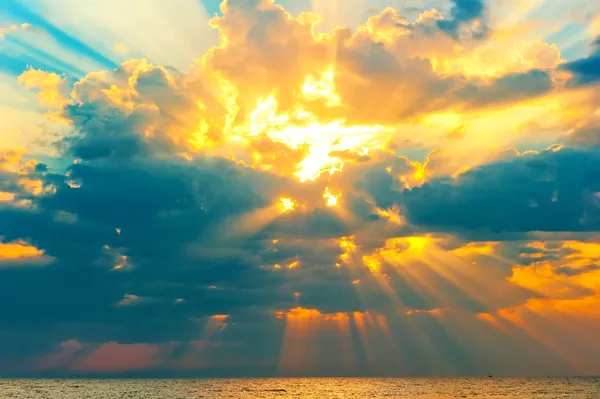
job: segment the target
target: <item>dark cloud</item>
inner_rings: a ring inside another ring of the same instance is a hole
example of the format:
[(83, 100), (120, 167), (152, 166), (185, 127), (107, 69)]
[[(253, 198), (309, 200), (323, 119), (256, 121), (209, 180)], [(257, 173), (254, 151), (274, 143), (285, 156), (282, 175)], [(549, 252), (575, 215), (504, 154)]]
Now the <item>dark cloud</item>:
[[(451, 10), (451, 19), (439, 20), (437, 24), (439, 28), (454, 37), (458, 37), (461, 24), (474, 21), (474, 20), (482, 17), (485, 6), (483, 0), (453, 0), (454, 5)], [(483, 37), (487, 33), (487, 29), (484, 25), (477, 36)]]
[(573, 85), (578, 85), (593, 84), (600, 81), (600, 37), (593, 42), (593, 48), (592, 52), (588, 57), (569, 62), (563, 65), (562, 68), (573, 73), (573, 77), (570, 82)]
[[(43, 268), (0, 268), (0, 302), (12, 304), (0, 310), (0, 370), (36, 372), (31, 366), (40, 362), (40, 354), (61, 353), (69, 339), (80, 343), (69, 358), (73, 362), (84, 359), (110, 341), (123, 345), (144, 343), (148, 349), (159, 348), (158, 365), (140, 375), (171, 375), (173, 365), (191, 355), (216, 366), (205, 370), (200, 364), (176, 375), (254, 375), (257, 365), (265, 365), (260, 373), (271, 375), (282, 371), (276, 367), (286, 335), (285, 319), (276, 319), (276, 311), (299, 307), (321, 311), (319, 318), (350, 317), (348, 331), (356, 357), (356, 369), (346, 369), (330, 359), (343, 359), (334, 347), (341, 341), (334, 331), (325, 329), (312, 344), (324, 348), (315, 356), (311, 374), (331, 374), (343, 369), (345, 374), (432, 374), (418, 349), (428, 345), (412, 342), (426, 332), (437, 347), (436, 360), (459, 365), (460, 373), (475, 373), (468, 360), (487, 352), (466, 353), (441, 320), (458, 328), (465, 320), (452, 314), (440, 319), (433, 316), (448, 306), (471, 314), (521, 303), (535, 294), (508, 285), (509, 267), (499, 263), (486, 264), (486, 273), (504, 283), (484, 287), (487, 297), (474, 296), (436, 271), (439, 267), (453, 269), (443, 258), (405, 264), (383, 259), (381, 267), (388, 289), (361, 261), (335, 268), (343, 252), (336, 240), (343, 235), (356, 234), (357, 259), (377, 249), (386, 238), (411, 234), (407, 227), (390, 230), (380, 218), (371, 218), (365, 195), (371, 193), (380, 206), (402, 203), (412, 223), (449, 229), (481, 229), (484, 222), (496, 230), (538, 229), (551, 211), (561, 215), (556, 228), (569, 228), (587, 203), (575, 200), (584, 192), (597, 190), (597, 153), (568, 150), (549, 151), (536, 156), (524, 156), (479, 168), (462, 176), (457, 182), (435, 181), (417, 189), (404, 190), (386, 169), (399, 173), (411, 173), (411, 166), (405, 158), (374, 154), (368, 165), (361, 165), (351, 179), (353, 188), (343, 197), (357, 219), (351, 223), (341, 220), (328, 208), (314, 208), (285, 214), (266, 226), (241, 235), (223, 233), (222, 225), (268, 207), (282, 186), (301, 194), (300, 183), (224, 160), (207, 158), (190, 162), (149, 159), (114, 163), (101, 160), (78, 162), (69, 167), (66, 176), (51, 169), (26, 175), (56, 187), (51, 195), (18, 194), (32, 200), (35, 210), (0, 206), (1, 234), (7, 242), (23, 238), (55, 259)], [(365, 354), (354, 311), (388, 315), (390, 336), (377, 333), (381, 328), (370, 326), (373, 353)], [(227, 326), (199, 345), (212, 315), (228, 314)], [(402, 367), (389, 360), (392, 348), (399, 348), (412, 365)], [(544, 211), (523, 226), (523, 212), (531, 212), (531, 196)], [(68, 363), (50, 369), (61, 374), (75, 375)], [(555, 190), (558, 194), (557, 208), (545, 209)], [(480, 266), (460, 263), (463, 272), (475, 273)], [(493, 215), (480, 222), (489, 204), (495, 205)], [(504, 342), (501, 336), (485, 330), (495, 344)], [(428, 290), (415, 283), (415, 275), (428, 282)], [(369, 368), (369, 356), (378, 358), (377, 368)], [(398, 246), (396, 255), (401, 256), (410, 246)], [(75, 215), (74, 219), (56, 217), (56, 213)], [(456, 239), (445, 250), (462, 245)], [(360, 232), (373, 226), (372, 234)], [(525, 197), (525, 206), (515, 199)], [(594, 208), (585, 208), (589, 218)], [(296, 268), (285, 267), (298, 260)], [(403, 314), (413, 308), (421, 312)]]
[(144, 153), (146, 149), (146, 143), (140, 136), (142, 127), (135, 122), (142, 122), (137, 114), (127, 115), (122, 111), (116, 108), (102, 110), (94, 104), (79, 104), (68, 106), (66, 111), (74, 123), (80, 134), (65, 139), (70, 154), (75, 157), (87, 160), (102, 158), (128, 159)]
[[(219, 259), (209, 254), (202, 256), (191, 256), (185, 245), (210, 241), (213, 227), (225, 219), (262, 206), (267, 202), (247, 183), (253, 179), (243, 175), (249, 172), (225, 161), (216, 161), (213, 165), (157, 164), (141, 164), (118, 168), (85, 164), (74, 164), (69, 171), (69, 179), (80, 183), (80, 188), (71, 188), (60, 175), (47, 175), (46, 181), (57, 186), (56, 195), (35, 199), (39, 210), (35, 212), (11, 208), (2, 208), (3, 228), (2, 234), (8, 241), (26, 236), (59, 260), (51, 277), (58, 280), (65, 277), (60, 270), (74, 278), (102, 287), (104, 298), (113, 287), (115, 293), (111, 302), (102, 305), (110, 306), (127, 292), (122, 284), (130, 278), (131, 289), (147, 290), (142, 285), (135, 287), (135, 282), (147, 281), (150, 286), (161, 279), (162, 283), (186, 281), (187, 275), (195, 273), (194, 283), (207, 286), (242, 271), (245, 263), (244, 259)], [(120, 274), (108, 272), (119, 260), (112, 259), (105, 246), (131, 258), (134, 270)], [(57, 222), (53, 216), (57, 211), (67, 212), (77, 216), (76, 223)], [(30, 299), (35, 302), (45, 296), (40, 293)], [(81, 286), (92, 296), (95, 291)], [(10, 278), (4, 278), (7, 285)], [(237, 184), (231, 183), (240, 178)]]
[[(301, 192), (300, 183), (221, 159), (204, 158), (190, 162), (149, 159), (115, 163), (102, 160), (75, 162), (64, 175), (51, 169), (26, 175), (56, 189), (49, 195), (18, 194), (32, 200), (32, 209), (0, 207), (1, 234), (7, 242), (23, 238), (55, 260), (42, 268), (0, 268), (0, 302), (13, 304), (0, 310), (0, 335), (7, 345), (0, 349), (0, 356), (12, 363), (59, 350), (59, 343), (73, 340), (85, 343), (74, 358), (88, 356), (103, 343), (114, 341), (122, 345), (137, 343), (160, 346), (164, 364), (178, 359), (168, 346), (192, 345), (212, 315), (229, 314), (231, 325), (212, 343), (236, 350), (202, 352), (204, 358), (235, 353), (235, 359), (251, 357), (250, 366), (239, 366), (246, 372), (262, 361), (260, 353), (276, 354), (284, 335), (283, 324), (274, 319), (275, 311), (300, 307), (317, 309), (323, 313), (374, 311), (392, 315), (398, 311), (398, 299), (408, 309), (434, 309), (451, 303), (473, 312), (495, 308), (508, 302), (478, 303), (424, 265), (422, 271), (437, 289), (437, 294), (417, 289), (406, 277), (395, 272), (397, 265), (382, 263), (382, 270), (390, 276), (389, 289), (383, 289), (376, 277), (360, 262), (351, 267), (335, 267), (343, 251), (335, 239), (371, 225), (383, 227), (369, 238), (380, 241), (400, 232), (388, 229), (382, 220), (370, 217), (364, 196), (348, 194), (349, 208), (357, 213), (351, 225), (326, 208), (314, 208), (285, 214), (263, 227), (241, 235), (223, 233), (222, 225), (269, 207), (282, 187)], [(386, 159), (375, 156), (376, 165), (355, 176), (357, 189), (369, 190), (382, 181), (390, 188), (374, 194), (387, 196), (395, 185), (384, 168), (390, 167), (395, 171), (411, 171), (405, 158)], [(366, 254), (377, 248), (362, 238), (357, 243)], [(314, 373), (337, 369), (328, 363)], [(382, 180), (373, 178), (381, 167), (384, 171)], [(230, 375), (238, 369), (229, 363), (226, 373)], [(34, 371), (27, 361), (20, 370)], [(25, 345), (25, 350), (14, 349), (15, 345)], [(286, 266), (298, 260), (296, 268)], [(35, 345), (27, 346), (27, 340), (35, 341)]]
[(411, 223), (447, 231), (477, 231), (482, 234), (489, 233), (538, 231), (594, 231), (600, 229), (600, 206), (596, 193), (600, 191), (600, 155), (597, 151), (559, 150), (553, 148), (536, 155), (523, 155), (506, 162), (485, 165), (465, 173), (455, 180), (439, 179), (404, 193), (397, 198), (406, 209), (406, 215)]
[[(334, 240), (324, 248), (318, 238), (337, 237), (339, 228), (334, 215), (322, 210), (293, 214), (248, 235), (226, 237), (218, 234), (223, 223), (269, 206), (278, 189), (288, 184), (283, 178), (241, 166), (227, 160), (206, 158), (193, 163), (152, 161), (111, 164), (100, 162), (73, 164), (66, 175), (51, 173), (35, 175), (57, 189), (53, 195), (40, 197), (29, 196), (36, 206), (36, 211), (11, 207), (0, 207), (1, 235), (8, 242), (23, 238), (43, 250), (56, 261), (36, 273), (26, 268), (0, 269), (0, 301), (14, 305), (0, 310), (0, 329), (62, 330), (62, 339), (78, 338), (85, 341), (162, 342), (193, 339), (198, 329), (191, 320), (216, 314), (236, 314), (272, 312), (276, 309), (294, 307), (294, 290), (309, 290), (314, 280), (320, 277), (332, 296), (319, 299), (317, 291), (309, 301), (320, 306), (342, 307), (354, 310), (362, 309), (348, 277), (331, 284), (331, 272), (321, 275), (308, 273), (302, 283), (289, 286), (286, 281), (292, 271), (274, 271), (272, 265), (300, 257), (306, 270), (333, 269), (334, 260), (341, 253)], [(271, 240), (282, 235), (296, 241), (273, 252)], [(76, 215), (70, 223), (55, 217), (57, 212)], [(129, 306), (118, 306), (128, 295), (132, 295)], [(79, 325), (75, 337), (66, 325)], [(94, 330), (84, 327), (96, 323), (102, 327)], [(302, 242), (311, 238), (318, 245)], [(113, 269), (121, 263), (122, 269)]]
[(456, 91), (455, 94), (458, 99), (465, 100), (475, 106), (484, 106), (504, 102), (511, 102), (535, 97), (549, 92), (553, 87), (552, 79), (549, 72), (540, 70), (532, 70), (527, 72), (508, 74), (495, 79), (489, 85), (478, 85), (470, 84)]
[(35, 172), (41, 172), (41, 173), (49, 171), (48, 170), (47, 164), (39, 163), (35, 165)]

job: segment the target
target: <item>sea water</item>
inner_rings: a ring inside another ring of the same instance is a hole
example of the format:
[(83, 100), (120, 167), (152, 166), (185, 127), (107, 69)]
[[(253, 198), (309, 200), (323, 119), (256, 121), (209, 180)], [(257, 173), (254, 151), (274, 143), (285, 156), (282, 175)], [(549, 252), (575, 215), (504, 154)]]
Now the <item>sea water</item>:
[(0, 398), (97, 399), (127, 398), (154, 399), (231, 398), (326, 399), (383, 398), (387, 399), (406, 398), (474, 398), (531, 399), (554, 398), (600, 398), (600, 378), (539, 378), (525, 379), (493, 378), (413, 378), (409, 379), (395, 378), (289, 378), (253, 379), (197, 379), (175, 380), (145, 379), (141, 380), (127, 379), (100, 380), (96, 379), (14, 379), (0, 380)]

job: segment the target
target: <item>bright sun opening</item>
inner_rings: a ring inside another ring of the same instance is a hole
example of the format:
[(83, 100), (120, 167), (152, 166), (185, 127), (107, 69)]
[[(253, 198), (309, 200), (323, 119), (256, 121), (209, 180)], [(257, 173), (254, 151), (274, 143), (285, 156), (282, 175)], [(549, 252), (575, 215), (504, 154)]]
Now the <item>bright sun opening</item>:
[(280, 197), (281, 207), (281, 211), (285, 213), (286, 212), (290, 212), (294, 210), (296, 206), (296, 202), (292, 199), (287, 197), (282, 197), (281, 199)]
[(387, 132), (383, 126), (357, 125), (348, 125), (343, 117), (323, 123), (317, 115), (307, 110), (307, 106), (320, 100), (327, 110), (341, 106), (341, 101), (334, 84), (335, 72), (331, 69), (321, 75), (320, 79), (308, 75), (295, 104), (289, 111), (281, 112), (275, 91), (267, 98), (258, 99), (256, 108), (250, 113), (247, 130), (249, 138), (265, 134), (274, 142), (281, 143), (294, 150), (306, 148), (306, 155), (297, 163), (294, 175), (302, 182), (314, 180), (327, 171), (331, 174), (343, 170), (344, 162), (336, 153), (349, 152), (365, 155), (371, 149), (383, 146), (381, 134)]
[(329, 187), (327, 187), (323, 195), (324, 198), (326, 202), (327, 206), (332, 207), (337, 206), (340, 195), (335, 195), (331, 192)]

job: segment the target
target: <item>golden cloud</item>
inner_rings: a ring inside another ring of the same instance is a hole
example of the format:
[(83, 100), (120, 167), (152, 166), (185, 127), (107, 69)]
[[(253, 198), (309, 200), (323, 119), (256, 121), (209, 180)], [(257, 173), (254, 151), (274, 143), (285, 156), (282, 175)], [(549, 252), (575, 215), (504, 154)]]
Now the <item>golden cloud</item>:
[[(522, 119), (517, 109), (511, 117), (516, 122), (505, 126), (493, 123), (494, 118), (506, 118), (496, 104), (509, 102), (514, 107), (551, 89), (551, 76), (531, 71), (553, 70), (561, 60), (557, 45), (534, 40), (521, 40), (517, 33), (492, 36), (487, 40), (456, 41), (436, 26), (443, 17), (437, 9), (424, 12), (412, 23), (391, 7), (370, 18), (354, 32), (340, 26), (332, 33), (314, 33), (321, 17), (312, 13), (303, 13), (295, 17), (270, 0), (248, 3), (225, 1), (222, 5), (222, 14), (209, 22), (220, 33), (220, 43), (201, 56), (187, 73), (181, 74), (143, 60), (128, 60), (114, 71), (90, 73), (69, 89), (65, 77), (31, 68), (18, 78), (22, 85), (37, 91), (38, 100), (46, 107), (59, 110), (58, 115), (86, 136), (75, 141), (82, 146), (119, 146), (106, 140), (133, 140), (150, 147), (149, 151), (179, 155), (188, 159), (203, 154), (231, 157), (246, 165), (296, 177), (305, 182), (347, 168), (348, 164), (375, 151), (393, 151), (389, 144), (403, 136), (429, 147), (439, 147), (439, 131), (445, 132), (449, 140), (442, 143), (450, 157), (457, 161), (480, 151), (481, 147), (460, 148), (477, 135), (481, 141), (492, 135), (480, 130), (480, 126), (494, 126), (494, 137), (507, 148), (515, 142), (513, 134), (534, 118), (528, 106), (524, 106)], [(130, 138), (116, 138), (118, 129), (129, 129)], [(493, 109), (474, 114), (472, 110), (482, 106)], [(474, 166), (463, 165), (454, 168), (453, 173)], [(112, 153), (131, 154), (122, 149), (112, 148)], [(105, 129), (111, 131), (110, 137), (101, 137)], [(83, 149), (76, 154), (90, 154)]]
[(13, 265), (23, 264), (44, 266), (50, 263), (53, 259), (45, 254), (45, 251), (37, 248), (31, 245), (23, 240), (19, 240), (5, 243), (0, 240), (0, 267), (5, 267)]

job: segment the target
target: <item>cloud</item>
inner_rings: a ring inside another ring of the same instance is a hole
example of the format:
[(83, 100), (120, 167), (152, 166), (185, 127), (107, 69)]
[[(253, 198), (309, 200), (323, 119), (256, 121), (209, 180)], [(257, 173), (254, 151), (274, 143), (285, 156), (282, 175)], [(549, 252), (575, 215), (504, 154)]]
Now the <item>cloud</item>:
[(33, 69), (30, 68), (18, 77), (18, 82), (27, 89), (34, 89), (37, 93), (38, 101), (41, 106), (54, 109), (60, 109), (69, 103), (68, 97), (68, 83), (64, 77), (57, 74)]
[(47, 170), (46, 165), (38, 162), (37, 160), (28, 155), (21, 149), (0, 149), (0, 190), (1, 194), (0, 207), (9, 208), (18, 208), (32, 210), (34, 209), (33, 200), (37, 197), (55, 194), (55, 187), (51, 184), (47, 184), (43, 179), (44, 174)]
[[(44, 341), (35, 335), (5, 335), (6, 342), (16, 343), (27, 338), (37, 342), (31, 353), (3, 350), (4, 370), (15, 370), (15, 357), (21, 362), (18, 369), (49, 375), (157, 375), (170, 372), (210, 375), (219, 367), (231, 374), (256, 372), (256, 364), (265, 364), (269, 373), (300, 374), (311, 368), (327, 374), (339, 366), (323, 360), (330, 357), (343, 359), (335, 346), (304, 361), (294, 361), (292, 347), (315, 347), (332, 342), (355, 342), (345, 349), (357, 359), (342, 368), (352, 374), (403, 371), (412, 374), (444, 373), (444, 365), (456, 364), (456, 357), (468, 351), (470, 358), (484, 359), (491, 347), (529, 346), (538, 355), (521, 360), (531, 367), (542, 359), (556, 359), (548, 364), (562, 365), (561, 360), (532, 345), (530, 338), (516, 330), (511, 340), (476, 317), (477, 313), (495, 314), (503, 309), (518, 306), (547, 292), (535, 293), (536, 285), (508, 281), (522, 253), (531, 254), (508, 243), (471, 244), (448, 235), (421, 235), (394, 221), (392, 208), (372, 219), (364, 209), (376, 214), (377, 209), (359, 196), (371, 192), (378, 182), (371, 174), (389, 167), (396, 173), (409, 175), (415, 171), (407, 160), (373, 156), (368, 167), (347, 170), (356, 180), (340, 174), (340, 184), (352, 184), (356, 193), (346, 189), (339, 205), (349, 204), (356, 220), (338, 231), (332, 218), (336, 208), (327, 211), (301, 207), (303, 191), (318, 190), (300, 182), (217, 158), (191, 161), (153, 160), (107, 163), (102, 160), (75, 162), (65, 174), (48, 171), (36, 176), (57, 189), (48, 196), (31, 196), (39, 211), (0, 208), (7, 243), (27, 236), (55, 260), (44, 269), (0, 269), (0, 300), (20, 299), (15, 306), (0, 311), (0, 331), (16, 327), (24, 331), (46, 331)], [(266, 209), (284, 186), (298, 197), (299, 208), (248, 234), (228, 237), (218, 233), (223, 222)], [(374, 369), (356, 344), (368, 342)], [(431, 347), (424, 336), (440, 347), (426, 355), (414, 349)], [(567, 244), (580, 249), (561, 253), (561, 259), (590, 249)], [(55, 217), (56, 211), (77, 216), (66, 222)], [(407, 363), (389, 364), (390, 352)], [(402, 186), (386, 181), (391, 187), (381, 193), (393, 193)], [(426, 196), (422, 206), (435, 205), (435, 196)], [(435, 358), (441, 359), (433, 371), (425, 367)], [(460, 372), (475, 372), (465, 363), (460, 363)], [(466, 331), (482, 339), (465, 341)], [(537, 157), (559, 156), (564, 154), (550, 151)], [(572, 266), (579, 266), (579, 257), (571, 257)], [(311, 326), (314, 335), (307, 335), (304, 325)], [(517, 260), (510, 259), (509, 252), (517, 250)], [(491, 171), (507, 166), (500, 161)], [(413, 210), (408, 206), (406, 216), (410, 220)], [(517, 180), (514, 170), (504, 172)], [(419, 188), (402, 191), (407, 196)], [(578, 288), (572, 294), (588, 293)], [(276, 353), (282, 343), (287, 349)], [(353, 233), (355, 238), (338, 237)], [(78, 181), (76, 189), (68, 181)]]
[(477, 21), (481, 24), (480, 29), (476, 36), (485, 36), (487, 33), (487, 28), (481, 23), (480, 18), (482, 17), (484, 9), (484, 4), (483, 0), (453, 0), (454, 5), (451, 10), (451, 18), (449, 19), (439, 20), (437, 23), (439, 28), (447, 32), (452, 36), (457, 37), (459, 36), (459, 29), (462, 24)]
[(12, 32), (21, 31), (27, 31), (33, 29), (32, 25), (27, 23), (23, 23), (19, 25), (14, 24), (6, 28), (0, 28), (0, 39), (5, 39), (6, 35)]
[[(600, 227), (597, 150), (545, 144), (528, 137), (529, 131), (572, 126), (571, 143), (590, 143), (579, 132), (595, 123), (587, 100), (594, 88), (562, 86), (559, 46), (488, 33), (481, 1), (455, 1), (450, 16), (428, 9), (411, 21), (389, 7), (353, 31), (340, 26), (331, 33), (315, 33), (319, 18), (313, 13), (290, 14), (272, 1), (228, 0), (211, 23), (221, 40), (184, 72), (140, 58), (113, 65), (46, 21), (51, 36), (108, 67), (75, 77), (31, 67), (17, 78), (20, 84), (33, 92), (50, 117), (68, 126), (68, 133), (51, 137), (56, 155), (35, 157), (17, 149), (0, 151), (0, 302), (15, 304), (0, 311), (0, 370), (2, 374), (151, 376), (156, 375), (292, 375), (344, 373), (351, 375), (440, 375), (494, 373), (562, 372), (588, 369), (533, 337), (514, 315), (532, 318), (532, 311), (555, 316), (562, 309), (572, 310), (579, 322), (566, 330), (596, 336), (597, 329), (580, 329), (597, 316), (588, 310), (595, 303), (598, 257), (593, 235)], [(566, 64), (575, 77), (587, 72)], [(587, 351), (576, 347), (566, 355), (576, 356)], [(20, 6), (15, 9), (25, 16), (31, 12)]]
[(600, 38), (596, 38), (593, 44), (592, 53), (587, 57), (566, 63), (562, 67), (563, 69), (572, 73), (573, 77), (570, 82), (573, 85), (580, 85), (593, 84), (600, 80), (600, 75), (598, 72), (600, 69)]
[(550, 74), (547, 72), (539, 70), (533, 70), (523, 73), (509, 74), (493, 80), (489, 85), (469, 85), (457, 91), (455, 95), (459, 98), (464, 99), (477, 106), (483, 106), (496, 103), (509, 102), (514, 102), (521, 98), (530, 98), (547, 93), (553, 89), (553, 83)]
[[(25, 85), (38, 88), (40, 101), (61, 108), (56, 116), (73, 125), (73, 133), (63, 140), (62, 147), (72, 156), (89, 160), (99, 158), (123, 159), (181, 154), (192, 157), (207, 153), (234, 157), (250, 165), (295, 174), (304, 179), (313, 179), (328, 170), (339, 168), (342, 160), (324, 153), (324, 144), (333, 152), (359, 152), (363, 147), (382, 146), (395, 125), (411, 121), (429, 112), (440, 112), (458, 107), (474, 108), (528, 100), (550, 91), (553, 87), (549, 72), (534, 69), (535, 62), (511, 74), (500, 74), (492, 80), (440, 73), (438, 58), (453, 42), (434, 24), (441, 17), (435, 12), (423, 13), (417, 21), (409, 23), (390, 7), (371, 19), (355, 33), (342, 27), (331, 34), (314, 34), (317, 15), (305, 12), (294, 18), (280, 6), (267, 1), (253, 3), (231, 1), (223, 3), (223, 14), (214, 18), (211, 24), (221, 35), (221, 42), (199, 58), (190, 72), (184, 74), (141, 60), (127, 61), (113, 71), (91, 73), (74, 84), (72, 92), (65, 93), (63, 80), (52, 74), (30, 69), (19, 78)], [(328, 129), (328, 136), (314, 134), (315, 129)], [(295, 162), (287, 162), (282, 154), (293, 157)], [(426, 49), (432, 53), (423, 53), (423, 41), (429, 44)]]
[[(243, 243), (240, 239), (229, 241), (213, 234), (224, 221), (268, 206), (275, 194), (268, 181), (278, 177), (242, 167), (231, 162), (218, 160), (203, 160), (200, 164), (166, 164), (156, 163), (114, 167), (79, 163), (70, 168), (68, 177), (50, 173), (44, 177), (56, 187), (56, 192), (49, 196), (32, 198), (40, 211), (33, 213), (11, 208), (0, 210), (5, 223), (3, 231), (9, 243), (17, 237), (32, 237), (51, 256), (56, 257), (60, 268), (47, 272), (50, 280), (58, 282), (65, 273), (75, 272), (74, 279), (96, 280), (98, 288), (85, 293), (90, 287), (77, 284), (63, 294), (67, 296), (84, 294), (80, 302), (112, 314), (113, 305), (121, 301), (125, 294), (160, 299), (155, 306), (178, 307), (185, 313), (203, 303), (192, 299), (195, 289), (183, 283), (189, 279), (214, 301), (215, 307), (200, 312), (221, 313), (224, 307), (231, 311), (236, 307), (259, 306), (268, 298), (252, 289), (261, 286), (267, 292), (281, 283), (281, 277), (261, 269), (260, 253), (261, 248), (272, 239), (268, 230), (255, 233)], [(65, 299), (59, 296), (43, 305), (49, 314), (77, 319), (80, 314), (78, 310), (53, 308)], [(315, 226), (308, 225), (306, 232), (295, 232), (296, 235), (316, 233), (321, 215), (315, 215)], [(20, 309), (24, 312), (33, 311), (40, 303), (33, 298)], [(153, 287), (156, 272), (165, 283), (165, 288)], [(54, 216), (58, 213), (73, 215), (68, 224)], [(124, 255), (133, 267), (115, 267)], [(163, 265), (167, 263), (175, 266), (165, 275)], [(76, 189), (66, 183), (72, 179), (80, 184)], [(6, 277), (5, 282), (23, 277), (17, 274)], [(223, 256), (207, 249), (223, 248)], [(121, 291), (130, 283), (134, 284), (133, 291)], [(42, 289), (35, 297), (40, 298), (46, 295), (47, 289)], [(107, 245), (120, 251), (114, 253), (104, 250)], [(122, 278), (131, 281), (123, 286), (117, 281)], [(214, 291), (208, 288), (213, 285), (224, 288)], [(175, 300), (179, 298), (186, 300), (180, 306)], [(37, 232), (27, 227), (37, 225)], [(235, 291), (242, 295), (235, 299)], [(88, 265), (80, 270), (77, 265)]]
[[(552, 351), (563, 354), (563, 358), (571, 362), (575, 359), (564, 348), (572, 344), (568, 338), (574, 334), (583, 336), (576, 349), (582, 352), (578, 355), (577, 366), (582, 372), (588, 372), (594, 368), (594, 356), (588, 356), (581, 350), (597, 345), (581, 332), (597, 328), (599, 321), (596, 312), (590, 310), (598, 304), (597, 285), (598, 270), (597, 263), (600, 252), (593, 236), (589, 241), (571, 241), (553, 240), (542, 242), (531, 242), (525, 246), (533, 251), (521, 253), (521, 259), (533, 261), (528, 265), (516, 265), (513, 269), (510, 281), (518, 285), (540, 294), (540, 298), (533, 298), (518, 306), (502, 309), (493, 314), (486, 314), (484, 319), (501, 328), (513, 326), (525, 331)], [(553, 320), (559, 328), (555, 333), (547, 334), (548, 320)]]
[(0, 268), (26, 266), (45, 266), (53, 261), (52, 257), (45, 256), (45, 251), (30, 245), (21, 239), (13, 242), (0, 242)]
[[(2, 271), (1, 290), (4, 300), (21, 296), (18, 306), (2, 310), (0, 329), (18, 325), (26, 329), (52, 331), (43, 350), (51, 354), (56, 344), (73, 338), (73, 330), (62, 326), (75, 322), (78, 339), (88, 348), (49, 369), (72, 373), (123, 372), (149, 365), (153, 370), (171, 360), (155, 357), (156, 350), (166, 351), (170, 342), (186, 342), (200, 338), (193, 319), (229, 314), (234, 322), (220, 333), (221, 337), (233, 327), (234, 340), (241, 343), (240, 356), (251, 353), (250, 347), (256, 345), (256, 335), (242, 336), (236, 325), (246, 318), (261, 320), (262, 328), (272, 325), (274, 311), (290, 309), (300, 305), (327, 313), (354, 313), (375, 309), (382, 314), (394, 313), (396, 304), (391, 286), (408, 309), (433, 309), (450, 303), (478, 310), (494, 310), (507, 302), (477, 304), (437, 276), (437, 272), (401, 245), (388, 247), (387, 252), (379, 254), (367, 227), (372, 224), (381, 239), (394, 232), (392, 219), (363, 217), (351, 224), (355, 228), (361, 225), (366, 231), (356, 235), (356, 251), (346, 257), (337, 237), (349, 233), (348, 226), (336, 227), (336, 212), (307, 208), (280, 216), (263, 228), (242, 236), (223, 236), (218, 233), (223, 222), (266, 209), (283, 186), (282, 177), (221, 159), (204, 159), (195, 161), (165, 161), (151, 160), (114, 164), (99, 160), (74, 163), (65, 175), (49, 171), (37, 177), (56, 187), (56, 191), (46, 196), (29, 195), (38, 210), (34, 212), (11, 208), (0, 209), (0, 216), (5, 223), (6, 243), (27, 236), (56, 261), (42, 270), (32, 271), (8, 269)], [(391, 274), (398, 264), (386, 259), (395, 252), (419, 272), (431, 279), (441, 296), (418, 291), (407, 275), (393, 277), (388, 288), (382, 288), (377, 276), (363, 263), (363, 256), (381, 257), (381, 270)], [(151, 356), (118, 369), (95, 352), (117, 347), (126, 351), (134, 344), (151, 350)], [(301, 197), (303, 183), (288, 180), (289, 188), (295, 188)], [(393, 168), (402, 171), (411, 169), (400, 160)], [(67, 221), (56, 213), (74, 215)], [(360, 280), (360, 290), (356, 290), (355, 280)], [(197, 359), (196, 370), (204, 363)], [(269, 333), (278, 334), (274, 325)]]
[(538, 154), (524, 154), (505, 162), (481, 166), (463, 174), (454, 181), (442, 179), (435, 180), (420, 187), (403, 193), (398, 199), (405, 208), (408, 221), (416, 224), (444, 230), (478, 232), (478, 234), (510, 232), (545, 231), (594, 231), (598, 229), (599, 216), (596, 192), (600, 191), (594, 177), (598, 174), (598, 154), (594, 151), (580, 151), (553, 147)]
[(600, 119), (596, 118), (593, 118), (588, 121), (573, 129), (565, 138), (565, 142), (573, 146), (583, 148), (596, 148), (600, 147)]

